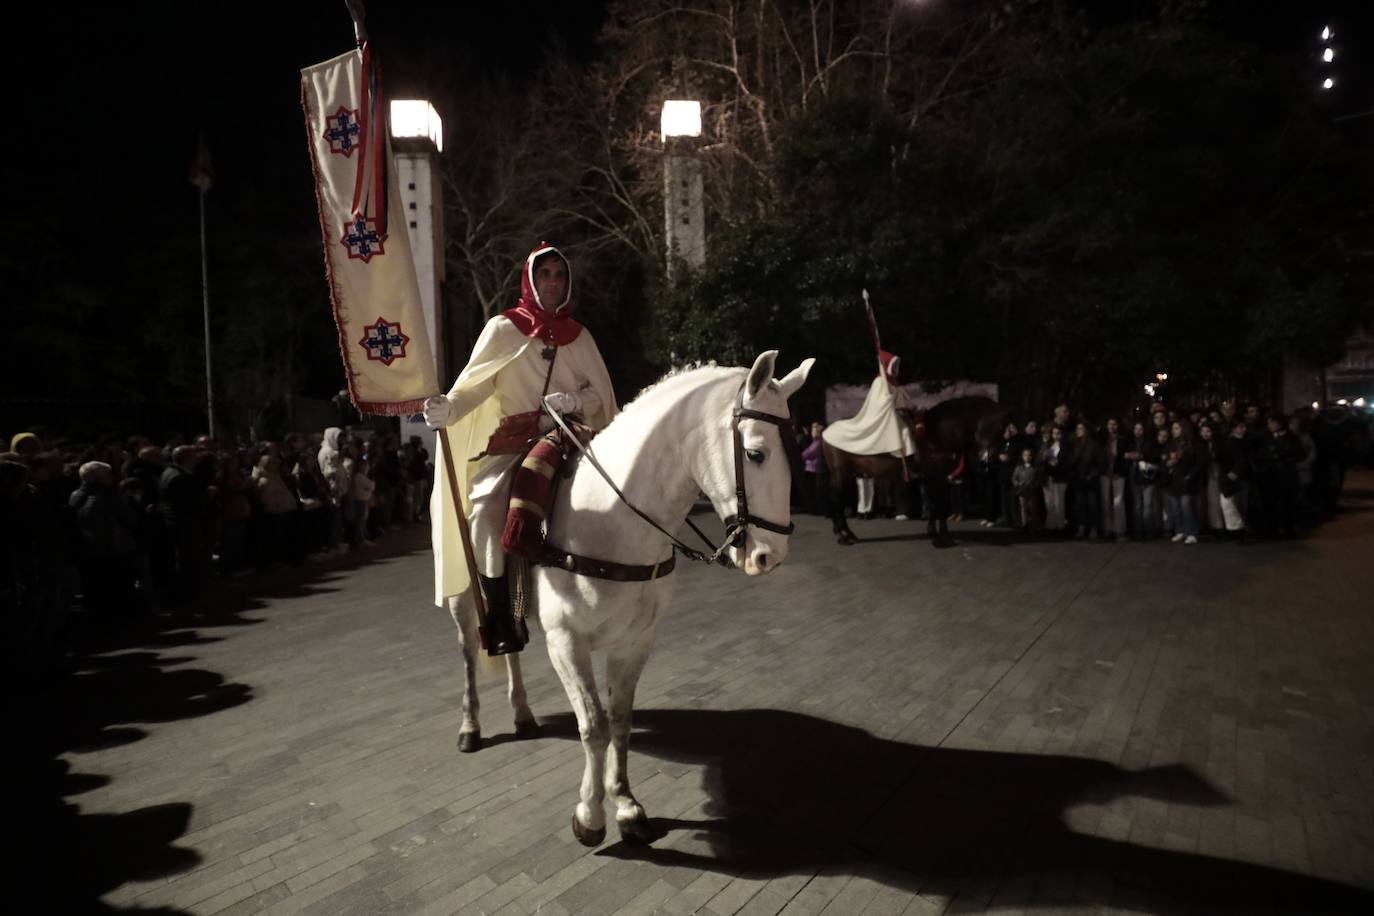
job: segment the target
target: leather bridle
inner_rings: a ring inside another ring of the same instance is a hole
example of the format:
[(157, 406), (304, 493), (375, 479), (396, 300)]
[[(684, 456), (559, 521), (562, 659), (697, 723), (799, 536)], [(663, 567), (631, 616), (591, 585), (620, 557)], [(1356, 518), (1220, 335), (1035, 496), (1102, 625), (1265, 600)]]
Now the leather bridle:
[(732, 415), (732, 433), (737, 504), (733, 528), (726, 531), (726, 544), (733, 545), (736, 539), (741, 539), (748, 526), (751, 525), (785, 535), (791, 535), (795, 528), (794, 522), (783, 526), (750, 514), (744, 479), (744, 467), (745, 453), (740, 426), (741, 420), (752, 419), (770, 423), (778, 427), (780, 438), (789, 461), (789, 468), (795, 469), (801, 463), (795, 439), (789, 433), (790, 418), (775, 415), (749, 409), (743, 407), (744, 388), (742, 384)]
[(744, 473), (745, 450), (740, 425), (743, 420), (756, 420), (773, 424), (778, 429), (791, 470), (801, 466), (796, 440), (789, 434), (790, 418), (743, 407), (745, 386), (741, 384), (732, 413), (732, 443), (737, 505), (733, 519), (729, 523), (722, 519), (727, 528), (725, 538), (719, 546), (713, 546), (711, 541), (688, 517), (687, 522), (712, 552), (706, 554), (687, 545), (630, 502), (588, 448), (582, 443), (556, 410), (543, 401), (544, 408), (554, 422), (572, 444), (586, 458), (624, 504), (673, 543), (675, 549), (691, 560), (726, 565), (725, 554), (728, 549), (741, 545), (750, 525), (784, 535), (791, 535), (796, 524), (781, 525), (749, 513)]

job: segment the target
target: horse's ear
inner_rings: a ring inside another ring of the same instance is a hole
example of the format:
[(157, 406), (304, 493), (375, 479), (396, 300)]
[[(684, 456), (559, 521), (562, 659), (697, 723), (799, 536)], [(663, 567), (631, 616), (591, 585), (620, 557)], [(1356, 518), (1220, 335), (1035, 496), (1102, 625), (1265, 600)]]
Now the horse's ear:
[(815, 358), (806, 358), (801, 364), (778, 381), (779, 386), (784, 399), (788, 399), (803, 385), (815, 363)]
[(768, 383), (772, 381), (776, 358), (778, 354), (778, 350), (768, 350), (760, 354), (756, 359), (749, 373), (746, 384), (746, 393), (749, 398), (756, 397)]

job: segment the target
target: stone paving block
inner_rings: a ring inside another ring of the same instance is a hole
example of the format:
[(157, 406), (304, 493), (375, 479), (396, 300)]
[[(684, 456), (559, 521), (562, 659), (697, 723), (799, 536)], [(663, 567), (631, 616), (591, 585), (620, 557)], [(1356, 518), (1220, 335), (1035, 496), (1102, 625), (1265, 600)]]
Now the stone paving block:
[(419, 916), (449, 916), (476, 899), (498, 887), (489, 876), (480, 875), (441, 896), (427, 902), (419, 908), (405, 910)]
[(611, 916), (651, 916), (659, 912), (664, 902), (677, 893), (679, 888), (659, 878), (633, 899), (615, 911)]

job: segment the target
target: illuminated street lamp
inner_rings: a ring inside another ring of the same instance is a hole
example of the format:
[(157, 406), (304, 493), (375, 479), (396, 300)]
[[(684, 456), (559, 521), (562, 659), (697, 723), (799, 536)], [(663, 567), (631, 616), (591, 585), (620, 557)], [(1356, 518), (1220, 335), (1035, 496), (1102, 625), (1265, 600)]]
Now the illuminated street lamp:
[(442, 152), (443, 148), (442, 121), (431, 103), (425, 100), (393, 100), (390, 105), (390, 115), (391, 133), (394, 138), (426, 138), (433, 144), (435, 152)]
[(661, 116), (661, 138), (665, 141), (670, 137), (699, 137), (701, 133), (701, 113), (700, 102), (685, 100), (665, 100)]
[(664, 168), (665, 234), (668, 273), (672, 276), (675, 262), (680, 261), (697, 270), (704, 265), (706, 257), (704, 226), (704, 187), (701, 162), (696, 153), (696, 142), (702, 131), (700, 102), (691, 100), (665, 100), (661, 116), (661, 137), (665, 147)]
[(1329, 90), (1333, 88), (1335, 84), (1334, 80), (1329, 77), (1324, 79), (1322, 85), (1322, 89)]

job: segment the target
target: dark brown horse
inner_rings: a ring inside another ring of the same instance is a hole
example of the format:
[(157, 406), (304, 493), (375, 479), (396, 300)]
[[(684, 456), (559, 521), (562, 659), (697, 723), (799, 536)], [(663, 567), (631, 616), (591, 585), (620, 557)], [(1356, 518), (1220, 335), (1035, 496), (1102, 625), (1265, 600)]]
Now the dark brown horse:
[(979, 448), (993, 443), (1000, 434), (1010, 413), (1009, 409), (988, 398), (980, 397), (960, 397), (941, 402), (927, 411), (904, 415), (903, 422), (911, 422), (919, 453), (904, 460), (890, 454), (856, 455), (823, 443), (823, 452), (830, 479), (830, 512), (833, 530), (840, 545), (853, 545), (858, 539), (850, 529), (844, 515), (843, 493), (846, 480), (855, 476), (867, 476), (909, 487), (924, 483), (928, 531), (932, 545), (938, 547), (955, 546), (947, 525), (950, 508), (950, 475), (958, 466), (960, 459)]

